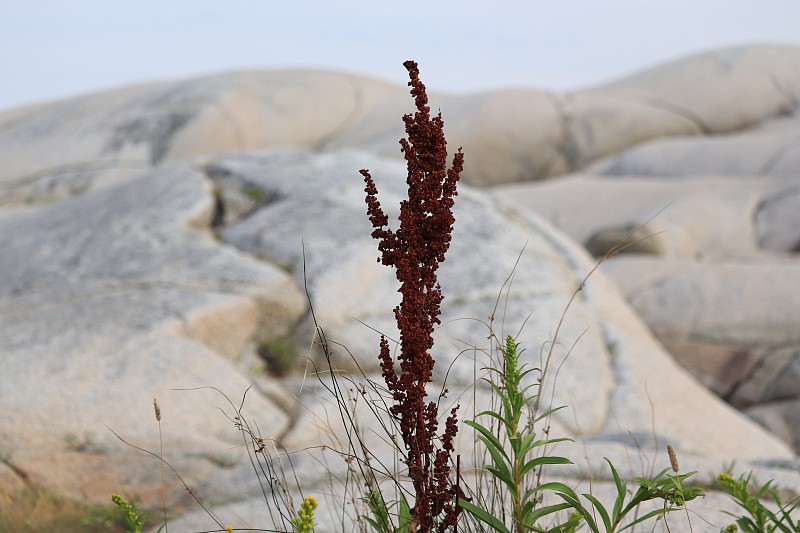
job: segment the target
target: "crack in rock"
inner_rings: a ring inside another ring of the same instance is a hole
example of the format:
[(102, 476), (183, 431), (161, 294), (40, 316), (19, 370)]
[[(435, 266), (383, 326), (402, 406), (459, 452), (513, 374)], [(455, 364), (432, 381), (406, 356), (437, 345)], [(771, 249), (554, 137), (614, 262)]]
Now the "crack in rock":
[(703, 135), (710, 135), (714, 131), (708, 126), (705, 123), (699, 115), (690, 109), (681, 106), (663, 98), (645, 96), (643, 103), (652, 107), (666, 111), (686, 119), (694, 124), (694, 125)]
[(793, 94), (790, 90), (786, 89), (777, 77), (775, 73), (771, 73), (769, 77), (771, 83), (775, 89), (782, 97), (786, 99), (788, 106), (785, 110), (785, 114), (791, 114), (792, 112), (800, 107), (800, 99)]
[[(571, 108), (574, 98), (573, 93), (565, 93), (562, 95), (552, 93), (548, 93), (548, 97), (554, 107), (559, 118), (561, 136), (558, 143), (555, 147), (555, 152), (562, 157), (564, 163), (568, 171), (572, 171), (578, 169), (584, 161), (584, 157), (573, 131), (575, 117)], [(590, 132), (587, 131), (587, 138), (591, 137)], [(549, 172), (550, 168), (545, 168), (545, 172)]]
[(281, 200), (282, 196), (277, 190), (271, 190), (221, 165), (212, 163), (202, 168), (205, 175), (213, 184), (214, 208), (210, 224), (211, 228), (218, 234), (220, 230), (252, 215), (260, 209)]
[(800, 149), (800, 134), (782, 145), (769, 157), (765, 161), (758, 171), (758, 175), (769, 175), (779, 163), (795, 150)]

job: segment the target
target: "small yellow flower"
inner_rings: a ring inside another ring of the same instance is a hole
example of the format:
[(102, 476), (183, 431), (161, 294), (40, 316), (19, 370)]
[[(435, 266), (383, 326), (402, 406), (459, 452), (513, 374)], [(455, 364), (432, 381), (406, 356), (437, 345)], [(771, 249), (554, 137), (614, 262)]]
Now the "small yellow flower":
[(305, 499), (300, 508), (297, 512), (297, 516), (291, 520), (296, 533), (310, 533), (315, 526), (314, 519), (314, 514), (318, 504), (317, 500), (312, 496), (305, 497)]
[(232, 525), (228, 525), (225, 530), (226, 532), (227, 533), (232, 533), (233, 531), (233, 527)]

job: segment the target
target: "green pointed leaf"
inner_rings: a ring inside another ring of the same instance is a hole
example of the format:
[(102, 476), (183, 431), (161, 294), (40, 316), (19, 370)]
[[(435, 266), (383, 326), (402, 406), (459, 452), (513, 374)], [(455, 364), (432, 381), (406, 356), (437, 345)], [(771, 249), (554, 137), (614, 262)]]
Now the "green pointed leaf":
[(459, 500), (458, 505), (463, 509), (471, 514), (495, 530), (500, 533), (512, 533), (504, 524), (501, 520), (492, 515), (482, 508), (467, 501), (463, 500)]
[(616, 469), (608, 458), (604, 458), (608, 464), (609, 464), (617, 491), (617, 496), (616, 496), (612, 512), (614, 521), (616, 522), (623, 507), (626, 494), (627, 483), (622, 481)]
[(483, 416), (488, 416), (496, 419), (501, 422), (500, 423), (504, 425), (506, 424), (506, 420), (499, 414), (493, 411), (491, 411), (487, 410), (477, 414), (476, 418)]
[(607, 511), (600, 501), (595, 497), (592, 494), (586, 493), (582, 495), (592, 503), (594, 507), (600, 515), (602, 519), (605, 526), (605, 530), (607, 533), (611, 533), (612, 529), (612, 525), (611, 520)]
[(529, 527), (533, 526), (534, 523), (540, 519), (546, 516), (563, 510), (573, 508), (570, 504), (565, 502), (565, 503), (556, 504), (543, 507), (537, 509), (529, 515), (526, 514), (525, 524)]
[(523, 475), (536, 466), (544, 465), (573, 464), (570, 460), (566, 458), (557, 456), (545, 456), (541, 457), (535, 458), (526, 463), (521, 470), (521, 475)]
[(548, 482), (540, 485), (532, 489), (532, 492), (554, 491), (554, 492), (567, 494), (576, 501), (580, 501), (577, 495), (573, 490), (573, 489), (563, 483), (559, 482)]
[(534, 441), (535, 437), (535, 433), (531, 433), (526, 435), (522, 438), (522, 444), (521, 448), (524, 454), (526, 452), (530, 449), (530, 444)]
[(548, 439), (541, 439), (532, 444), (535, 448), (543, 445), (548, 445), (557, 443), (562, 442), (573, 442), (572, 438), (565, 437), (560, 438)]
[(524, 497), (521, 501), (525, 502), (521, 510), (517, 513), (519, 517), (521, 523), (527, 527), (532, 526), (533, 522), (530, 518), (530, 516), (537, 502), (536, 500), (531, 500)]
[(504, 390), (494, 382), (490, 381), (489, 383), (492, 388), (497, 396), (502, 400), (504, 404), (508, 401), (508, 396), (505, 390)]
[(487, 465), (484, 467), (496, 477), (508, 485), (509, 485), (509, 490), (515, 486), (511, 472), (510, 466), (499, 452), (487, 447), (493, 460), (493, 465)]
[(400, 506), (399, 513), (399, 519), (398, 523), (399, 527), (397, 533), (408, 533), (411, 528), (412, 519), (411, 514), (410, 507), (404, 494), (401, 494)]
[(525, 445), (521, 447), (520, 454), (524, 455), (531, 451), (532, 449), (546, 445), (554, 444), (560, 442), (572, 442), (572, 439), (568, 438), (545, 439), (535, 440), (535, 434), (531, 433), (525, 437)]
[(582, 505), (579, 498), (572, 488), (560, 482), (547, 482), (535, 488), (536, 492), (547, 490), (555, 491), (557, 495), (566, 501), (573, 509), (579, 513), (593, 532), (600, 533), (594, 520), (591, 513)]
[(562, 406), (548, 410), (543, 413), (539, 415), (534, 419), (534, 423), (536, 423), (556, 412), (564, 408), (566, 406)]
[(517, 493), (517, 488), (508, 470), (501, 470), (494, 466), (490, 465), (484, 468), (506, 485), (507, 489), (511, 494), (512, 498), (516, 499)]
[(543, 533), (563, 533), (566, 531), (575, 531), (578, 529), (580, 522), (584, 520), (583, 516), (579, 514), (573, 514), (565, 523), (559, 524)]
[(363, 515), (362, 518), (363, 518), (371, 525), (374, 530), (383, 533), (387, 530), (381, 528), (377, 522), (369, 516)]
[(668, 469), (664, 469), (654, 477), (652, 481), (644, 478), (635, 478), (635, 480), (640, 486), (634, 494), (629, 502), (621, 512), (619, 516), (625, 516), (632, 510), (643, 502), (654, 499), (661, 486), (663, 486), (665, 479), (662, 478)]
[(491, 454), (493, 448), (501, 452), (507, 461), (511, 461), (503, 448), (503, 446), (494, 434), (492, 434), (490, 430), (478, 423), (473, 421), (465, 421), (465, 424), (471, 427), (480, 433), (483, 440)]
[(608, 464), (611, 470), (614, 481), (618, 491), (624, 490), (625, 486), (622, 482), (618, 473), (612, 462), (606, 457), (603, 458)]

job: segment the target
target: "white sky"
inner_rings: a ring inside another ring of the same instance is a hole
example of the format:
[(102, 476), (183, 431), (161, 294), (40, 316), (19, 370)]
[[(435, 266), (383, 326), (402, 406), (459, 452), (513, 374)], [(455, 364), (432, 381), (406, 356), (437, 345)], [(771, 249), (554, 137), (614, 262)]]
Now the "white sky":
[(304, 67), (347, 70), (405, 84), (404, 59), (418, 60), (422, 78), (432, 90), (462, 92), (523, 86), (562, 90), (595, 84), (687, 54), (733, 45), (760, 43), (800, 43), (800, 1), (796, 0), (357, 0), (159, 0), (0, 0), (0, 109), (145, 81), (181, 78), (243, 68)]

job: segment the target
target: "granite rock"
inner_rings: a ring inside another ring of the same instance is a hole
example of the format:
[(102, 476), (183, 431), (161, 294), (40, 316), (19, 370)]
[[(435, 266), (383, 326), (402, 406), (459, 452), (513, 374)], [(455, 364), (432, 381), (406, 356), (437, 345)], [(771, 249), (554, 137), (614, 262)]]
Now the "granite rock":
[[(122, 173), (165, 162), (218, 154), (226, 151), (273, 147), (300, 147), (318, 149), (356, 148), (399, 159), (397, 140), (404, 132), (399, 116), (413, 110), (405, 88), (354, 75), (304, 70), (234, 72), (186, 80), (140, 85), (0, 113), (1, 201), (6, 202), (49, 202), (55, 176), (71, 175), (71, 182), (60, 184), (61, 194), (105, 185), (93, 176), (97, 167)], [(685, 58), (597, 87), (562, 94), (532, 89), (505, 90), (471, 95), (431, 95), (445, 114), (450, 146), (463, 146), (473, 159), (463, 176), (467, 182), (482, 186), (539, 179), (575, 170), (649, 140), (666, 137), (728, 134), (753, 127), (766, 120), (792, 115), (800, 98), (800, 47), (787, 45), (763, 45), (726, 49)], [(798, 165), (795, 137), (771, 170), (785, 175)]]
[[(341, 507), (343, 480), (352, 479), (354, 460), (333, 448), (347, 446), (348, 429), (330, 395), (330, 370), (313, 341), (323, 327), (347, 404), (357, 402), (358, 425), (375, 461), (402, 468), (384, 429), (390, 417), (357, 398), (381, 377), (376, 360), (379, 332), (397, 339), (391, 308), (399, 302), (394, 272), (377, 264), (358, 168), (371, 168), (383, 204), (393, 219), (406, 185), (397, 139), (402, 136), (401, 115), (413, 109), (406, 88), (347, 74), (283, 70), (239, 72), (124, 88), (0, 113), (0, 410), (0, 485), (38, 484), (70, 495), (104, 501), (113, 490), (139, 495), (146, 502), (157, 501), (161, 494), (159, 461), (119, 441), (107, 427), (135, 445), (155, 451), (161, 438), (171, 463), (199, 493), (215, 501), (249, 500), (219, 512), (229, 518), (251, 513), (251, 499), (263, 494), (236, 429), (244, 416), (263, 441), (278, 465), (310, 493), (330, 495)], [(450, 147), (463, 146), (468, 160), (456, 207), (455, 240), (439, 275), (445, 295), (432, 395), (449, 388), (444, 407), (460, 404), (461, 418), (471, 418), (491, 404), (490, 391), (480, 379), (493, 356), (487, 323), (497, 335), (518, 334), (529, 364), (548, 368), (541, 397), (566, 408), (551, 419), (553, 436), (572, 435), (577, 442), (558, 446), (578, 463), (577, 474), (558, 469), (553, 474), (582, 484), (610, 455), (627, 478), (663, 464), (663, 445), (675, 445), (688, 469), (716, 470), (732, 459), (796, 489), (797, 404), (797, 247), (798, 103), (800, 99), (800, 47), (771, 45), (727, 49), (679, 60), (605, 85), (564, 94), (524, 88), (469, 95), (430, 95), (432, 105), (442, 108)], [(590, 243), (599, 257), (629, 232), (638, 242), (594, 272), (596, 262), (578, 245)], [(264, 375), (258, 352), (288, 359), (289, 376)], [(319, 517), (338, 532), (357, 509), (328, 507)], [(167, 478), (177, 512), (189, 502), (178, 479)], [(469, 451), (475, 434), (462, 429), (457, 445)], [(162, 406), (162, 432), (153, 419), (153, 397)], [(216, 528), (188, 518), (173, 528)], [(598, 491), (608, 490), (608, 478), (597, 477)], [(249, 523), (261, 528), (265, 509)], [(771, 430), (765, 430), (719, 397)]]
[[(379, 198), (392, 220), (405, 189), (405, 166), (363, 153), (312, 153), (304, 150), (223, 155), (211, 164), (260, 187), (278, 200), (220, 232), (223, 239), (242, 250), (277, 262), (306, 266), (294, 272), (298, 284), (305, 284), (318, 324), (323, 327), (329, 340), (337, 342), (337, 366), (376, 372), (379, 332), (396, 339), (391, 308), (398, 304), (397, 285), (392, 271), (376, 263), (377, 253), (363, 203), (364, 191), (357, 168), (369, 168), (379, 188)], [(475, 382), (476, 372), (488, 363), (475, 350), (485, 350), (487, 331), (480, 323), (494, 314), (496, 334), (522, 331), (521, 339), (538, 365), (540, 348), (550, 341), (566, 305), (593, 266), (593, 261), (568, 239), (531, 213), (520, 214), (504, 201), (462, 185), (455, 208), (456, 224), (452, 246), (439, 275), (446, 298), (437, 338), (435, 374), (455, 396)], [(754, 458), (769, 449), (781, 456), (786, 453), (770, 437), (749, 451), (739, 442), (726, 453), (727, 444), (714, 438), (721, 424), (754, 434), (757, 430), (690, 378), (656, 343), (607, 278), (597, 274), (578, 293), (561, 328), (552, 364), (560, 367), (553, 403), (570, 405), (569, 412), (557, 420), (571, 432), (586, 435), (650, 431), (654, 415), (661, 433), (692, 452)], [(700, 416), (686, 416), (698, 402), (708, 406)], [(514, 272), (513, 282), (497, 303), (507, 277)], [(651, 396), (654, 413), (649, 403), (636, 400)]]
[[(197, 408), (197, 404), (229, 406), (217, 391), (176, 392), (177, 388), (214, 387), (237, 399), (250, 384), (246, 369), (236, 362), (251, 344), (285, 334), (305, 312), (305, 300), (286, 273), (271, 265), (257, 262), (215, 241), (208, 228), (214, 204), (207, 178), (188, 164), (166, 166), (121, 185), (77, 196), (42, 208), (8, 213), (0, 218), (0, 239), (4, 252), (0, 257), (0, 352), (4, 366), (0, 376), (0, 407), (5, 414), (0, 427), (14, 465), (39, 483), (67, 488), (74, 494), (94, 494), (91, 476), (68, 476), (69, 469), (54, 468), (59, 449), (97, 447), (99, 460), (125, 454), (126, 449), (109, 428), (135, 443), (158, 443), (152, 398), (158, 398), (168, 424), (181, 430), (166, 433), (163, 444), (200, 464), (231, 439), (231, 422)], [(263, 395), (251, 395), (248, 402), (266, 427), (281, 428), (289, 418)], [(141, 468), (137, 460), (107, 470), (119, 482)], [(150, 479), (150, 485), (160, 485), (160, 477)]]

